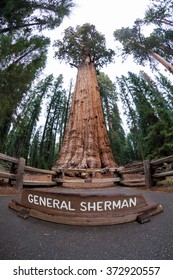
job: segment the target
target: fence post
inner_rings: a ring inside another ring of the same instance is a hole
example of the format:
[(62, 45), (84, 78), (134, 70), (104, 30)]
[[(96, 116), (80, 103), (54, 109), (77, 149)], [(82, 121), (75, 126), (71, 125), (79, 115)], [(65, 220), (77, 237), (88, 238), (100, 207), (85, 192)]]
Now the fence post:
[(144, 168), (145, 180), (145, 184), (146, 188), (151, 188), (151, 174), (150, 165), (150, 161), (148, 160), (144, 160), (143, 163)]
[(24, 173), (25, 163), (25, 159), (23, 158), (19, 158), (18, 167), (16, 178), (16, 185), (17, 189), (22, 189), (23, 187), (23, 181)]
[[(64, 176), (64, 172), (60, 170), (58, 170), (57, 173), (56, 178), (57, 176), (57, 178), (62, 180)], [(63, 183), (62, 182), (58, 182), (57, 185), (59, 186), (63, 186)]]

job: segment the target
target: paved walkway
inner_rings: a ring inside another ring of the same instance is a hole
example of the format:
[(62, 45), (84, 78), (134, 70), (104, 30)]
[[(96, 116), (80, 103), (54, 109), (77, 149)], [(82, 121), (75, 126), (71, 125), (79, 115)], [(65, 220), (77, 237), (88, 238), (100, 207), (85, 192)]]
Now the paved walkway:
[(143, 224), (135, 222), (117, 225), (84, 227), (80, 226), (72, 226), (52, 223), (31, 218), (25, 220), (18, 217), (18, 213), (8, 208), (8, 205), (11, 199), (15, 199), (21, 197), (16, 195), (10, 196), (0, 196), (0, 260), (15, 259), (34, 259), (39, 260), (44, 259), (77, 260), (92, 259), (96, 260), (103, 259), (111, 260), (115, 259), (119, 260), (124, 259), (173, 259), (173, 193), (150, 192), (142, 191), (135, 191), (125, 188), (119, 189), (126, 193), (144, 193), (146, 198), (161, 203), (165, 211), (152, 217), (150, 222)]

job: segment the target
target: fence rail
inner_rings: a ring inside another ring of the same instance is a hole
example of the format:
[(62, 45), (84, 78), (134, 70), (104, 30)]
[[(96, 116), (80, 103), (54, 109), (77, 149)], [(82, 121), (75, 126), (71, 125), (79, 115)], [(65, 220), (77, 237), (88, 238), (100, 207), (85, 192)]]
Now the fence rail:
[[(10, 165), (7, 171), (0, 168), (0, 178), (5, 178), (9, 179), (10, 184), (15, 185), (18, 189), (22, 189), (24, 185), (25, 186), (52, 186), (61, 185), (64, 183), (118, 183), (122, 185), (131, 184), (137, 184), (141, 183), (145, 185), (146, 188), (152, 188), (158, 181), (166, 179), (168, 177), (173, 176), (173, 155), (163, 158), (151, 161), (147, 160), (140, 162), (135, 163), (122, 167), (117, 168), (87, 169), (69, 169), (47, 170), (36, 168), (30, 166), (26, 166), (24, 157), (19, 159), (0, 153), (0, 161), (6, 162)], [(69, 179), (64, 177), (64, 173), (83, 173), (87, 174), (87, 178), (80, 179), (72, 178)], [(107, 173), (111, 174), (109, 178), (96, 178), (92, 175), (96, 173), (104, 174)], [(127, 177), (132, 174), (132, 178)]]
[(45, 170), (32, 167), (28, 166), (25, 165), (25, 159), (23, 158), (19, 158), (19, 159), (5, 155), (5, 154), (0, 153), (0, 161), (6, 162), (10, 164), (8, 170), (0, 170), (0, 178), (8, 178), (11, 185), (16, 185), (17, 189), (22, 189), (24, 185), (25, 186), (49, 186), (56, 185), (56, 181), (53, 181), (53, 177), (56, 176), (56, 172), (51, 170)]

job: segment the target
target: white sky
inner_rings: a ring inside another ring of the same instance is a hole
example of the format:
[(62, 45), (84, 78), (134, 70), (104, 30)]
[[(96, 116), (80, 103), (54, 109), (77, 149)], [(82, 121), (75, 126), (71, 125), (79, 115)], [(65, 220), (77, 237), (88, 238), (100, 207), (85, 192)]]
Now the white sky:
[[(48, 36), (52, 38), (52, 44), (54, 40), (62, 38), (64, 29), (70, 26), (75, 27), (78, 25), (82, 25), (85, 23), (90, 23), (95, 25), (98, 32), (100, 32), (105, 35), (107, 47), (115, 50), (117, 43), (114, 39), (113, 34), (114, 31), (122, 27), (132, 26), (136, 18), (142, 18), (147, 7), (150, 1), (148, 0), (106, 0), (108, 1), (100, 0), (75, 0), (76, 6), (73, 10), (69, 18), (65, 18), (63, 22), (56, 30), (44, 32)], [(56, 78), (59, 74), (63, 74), (64, 78), (64, 85), (67, 90), (68, 88), (70, 79), (73, 78), (74, 82), (76, 77), (77, 72), (77, 68), (72, 68), (67, 64), (58, 62), (60, 61), (54, 58), (54, 50), (51, 46), (49, 53), (48, 59), (47, 66), (44, 72), (47, 75), (53, 73)], [(115, 81), (115, 77), (123, 74), (125, 75), (128, 71), (137, 72), (143, 68), (134, 64), (132, 58), (128, 58), (123, 64), (121, 58), (115, 57), (115, 62), (100, 70), (107, 74), (114, 83)]]

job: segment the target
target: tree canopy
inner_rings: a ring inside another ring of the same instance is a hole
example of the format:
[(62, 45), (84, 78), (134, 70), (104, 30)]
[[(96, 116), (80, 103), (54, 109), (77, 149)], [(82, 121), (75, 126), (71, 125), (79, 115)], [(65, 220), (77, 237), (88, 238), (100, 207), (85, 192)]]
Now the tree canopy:
[(52, 29), (60, 25), (64, 17), (65, 16), (69, 16), (71, 9), (74, 5), (73, 0), (49, 0), (51, 1), (43, 0), (42, 1), (36, 0), (19, 0), (15, 1), (11, 0), (0, 0), (0, 33), (4, 33), (13, 31), (18, 30), (22, 28), (26, 28), (28, 32), (28, 30), (32, 30), (33, 27), (39, 30), (48, 29)]
[[(172, 32), (173, 18), (172, 16), (173, 12), (173, 1), (152, 0), (147, 12), (146, 10), (144, 19), (137, 19), (134, 24), (132, 28), (128, 27), (124, 27), (115, 31), (114, 34), (115, 39), (122, 43), (121, 55), (125, 58), (129, 55), (132, 54), (135, 62), (144, 66), (146, 62), (149, 62), (151, 67), (155, 69), (157, 62), (158, 62), (165, 66), (173, 74), (173, 67), (171, 63), (173, 62), (173, 30)], [(152, 23), (152, 31), (149, 36), (145, 36), (144, 27)]]
[(20, 0), (16, 1), (10, 0), (1, 0), (0, 5), (0, 82), (0, 149), (3, 153), (5, 140), (8, 133), (16, 111), (22, 100), (24, 95), (28, 95), (31, 85), (45, 67), (47, 56), (48, 47), (50, 43), (50, 39), (37, 33), (44, 29), (52, 29), (60, 25), (64, 17), (69, 15), (74, 4), (72, 0), (52, 0), (48, 1), (28, 0)]
[(90, 58), (90, 61), (94, 63), (95, 67), (100, 68), (107, 64), (113, 61), (114, 51), (106, 48), (106, 43), (105, 36), (97, 31), (94, 25), (87, 23), (81, 26), (77, 25), (75, 29), (71, 26), (64, 30), (64, 36), (62, 40), (57, 40), (54, 45), (59, 49), (54, 53), (57, 58), (61, 60), (65, 60), (68, 64), (69, 63), (73, 66), (78, 67), (81, 63), (85, 62), (86, 58)]
[(117, 78), (118, 92), (124, 107), (124, 113), (126, 114), (130, 133), (127, 137), (128, 143), (127, 155), (131, 160), (149, 158), (151, 159), (169, 155), (173, 153), (172, 136), (173, 138), (173, 124), (172, 109), (169, 99), (173, 93), (171, 89), (169, 80), (161, 75), (157, 78), (157, 82), (154, 82), (145, 72), (141, 72), (139, 76), (129, 71), (128, 77), (124, 76)]

